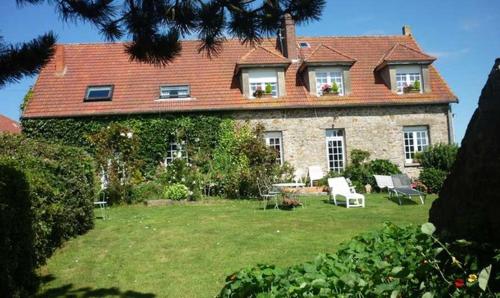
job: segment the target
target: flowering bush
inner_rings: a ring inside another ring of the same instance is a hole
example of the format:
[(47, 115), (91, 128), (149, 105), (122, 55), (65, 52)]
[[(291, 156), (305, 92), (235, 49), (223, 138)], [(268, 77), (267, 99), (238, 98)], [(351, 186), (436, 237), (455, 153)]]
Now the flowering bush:
[(500, 290), (494, 280), (498, 277), (499, 251), (488, 246), (462, 241), (445, 245), (433, 236), (434, 226), (428, 223), (419, 228), (412, 226), (401, 228), (387, 222), (380, 231), (363, 234), (342, 245), (338, 252), (332, 255), (320, 255), (310, 262), (283, 269), (272, 265), (258, 265), (252, 268), (247, 268), (228, 276), (219, 297), (321, 297), (343, 296), (341, 297), (443, 297), (447, 296), (492, 297)]
[(159, 167), (157, 177), (157, 181), (163, 185), (168, 185), (177, 183), (183, 185), (187, 187), (189, 192), (189, 197), (191, 200), (195, 200), (199, 199), (202, 195), (203, 179), (198, 166), (183, 159), (175, 159), (165, 167), (161, 166)]
[(170, 185), (166, 186), (164, 193), (164, 197), (167, 199), (174, 200), (183, 200), (188, 198), (189, 196), (189, 192), (188, 188), (184, 185), (182, 184), (177, 183)]

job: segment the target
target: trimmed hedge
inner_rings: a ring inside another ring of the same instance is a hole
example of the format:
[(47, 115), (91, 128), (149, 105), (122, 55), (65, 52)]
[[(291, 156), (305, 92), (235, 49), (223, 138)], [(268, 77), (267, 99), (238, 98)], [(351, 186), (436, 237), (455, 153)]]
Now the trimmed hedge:
[(29, 194), (29, 186), (26, 177), (23, 172), (18, 169), (19, 165), (14, 161), (0, 158), (0, 297), (24, 297), (35, 291), (37, 279), (34, 271), (35, 267), (35, 253), (33, 243), (34, 239), (31, 202)]
[[(17, 224), (25, 219), (30, 221), (22, 225), (32, 228), (33, 238), (27, 230), (15, 242), (33, 242), (26, 247), (33, 247), (33, 263), (35, 267), (42, 265), (51, 254), (67, 239), (84, 233), (93, 227), (93, 203), (96, 191), (94, 164), (92, 158), (82, 149), (60, 145), (48, 144), (28, 139), (22, 136), (0, 135), (0, 159), (2, 166), (13, 175), (2, 173), (0, 183), (5, 191), (0, 192), (0, 200), (3, 212), (7, 214), (16, 213), (25, 215), (13, 222)], [(22, 264), (24, 258), (30, 258), (30, 254), (20, 256), (15, 250), (3, 252), (9, 255), (12, 263), (18, 262)], [(9, 237), (9, 232), (3, 233), (0, 242), (5, 243), (12, 241)], [(13, 179), (11, 175), (24, 176), (28, 187), (21, 183), (22, 179)], [(25, 283), (22, 279), (15, 282)], [(8, 278), (16, 279), (16, 275)], [(15, 201), (11, 196), (17, 196)], [(25, 268), (24, 272), (30, 271)]]

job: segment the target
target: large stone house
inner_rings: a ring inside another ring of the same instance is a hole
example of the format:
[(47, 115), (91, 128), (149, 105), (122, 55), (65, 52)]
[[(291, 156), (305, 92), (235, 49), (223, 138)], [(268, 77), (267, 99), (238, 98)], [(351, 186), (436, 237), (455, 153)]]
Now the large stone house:
[[(433, 65), (435, 58), (424, 53), (417, 43), (408, 27), (403, 27), (403, 34), (398, 36), (352, 36), (296, 37), (294, 22), (287, 18), (279, 38), (265, 40), (255, 47), (243, 45), (237, 40), (226, 40), (220, 56), (209, 58), (198, 52), (199, 41), (183, 41), (181, 55), (165, 68), (131, 62), (122, 43), (80, 44), (57, 45), (55, 57), (42, 69), (33, 91), (33, 95), (23, 114), (24, 119), (71, 117), (150, 114), (159, 115), (177, 113), (229, 113), (236, 119), (265, 124), (267, 144), (276, 148), (280, 159), (305, 172), (308, 166), (319, 165), (326, 170), (339, 171), (345, 167), (352, 149), (368, 150), (373, 158), (389, 159), (410, 175), (418, 174), (418, 166), (414, 159), (415, 153), (434, 143), (449, 143), (453, 141), (452, 119), (450, 107), (457, 99)], [(173, 143), (170, 150), (178, 150)]]

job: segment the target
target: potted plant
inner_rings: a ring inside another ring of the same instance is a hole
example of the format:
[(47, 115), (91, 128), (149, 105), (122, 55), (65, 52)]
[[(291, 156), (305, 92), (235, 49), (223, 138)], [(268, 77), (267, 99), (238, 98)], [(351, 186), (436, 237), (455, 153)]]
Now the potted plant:
[(328, 95), (333, 95), (335, 96), (339, 94), (339, 88), (338, 86), (334, 81), (332, 85), (327, 84), (323, 84), (321, 87), (322, 94), (323, 96)]
[(257, 87), (256, 91), (253, 94), (254, 97), (259, 98), (270, 98), (273, 96), (272, 93), (272, 88), (271, 84), (267, 83), (264, 90), (263, 91), (261, 87)]
[(259, 86), (253, 94), (254, 97), (259, 98), (263, 97), (264, 93), (265, 94), (263, 90), (262, 90)]
[(403, 88), (404, 93), (420, 93), (420, 90), (421, 86), (420, 81), (416, 80), (414, 83), (409, 85), (405, 83), (404, 87)]

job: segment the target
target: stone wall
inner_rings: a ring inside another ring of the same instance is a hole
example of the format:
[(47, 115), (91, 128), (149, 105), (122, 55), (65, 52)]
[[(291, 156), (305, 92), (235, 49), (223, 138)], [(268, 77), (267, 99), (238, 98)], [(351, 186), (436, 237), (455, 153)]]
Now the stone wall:
[(372, 159), (387, 159), (398, 165), (402, 171), (414, 177), (419, 175), (419, 167), (405, 165), (404, 150), (403, 126), (428, 126), (430, 144), (443, 143), (449, 143), (448, 126), (448, 104), (439, 105), (404, 106), (382, 107), (330, 108), (316, 109), (253, 111), (234, 112), (234, 117), (242, 122), (247, 120), (252, 124), (261, 123), (265, 126), (267, 131), (281, 131), (283, 136), (283, 142), (284, 160), (290, 163), (303, 174), (307, 173), (307, 167), (313, 165), (320, 165), (326, 171), (328, 167), (325, 137), (325, 129), (345, 129), (345, 146), (348, 161), (351, 149), (360, 149), (370, 151)]

